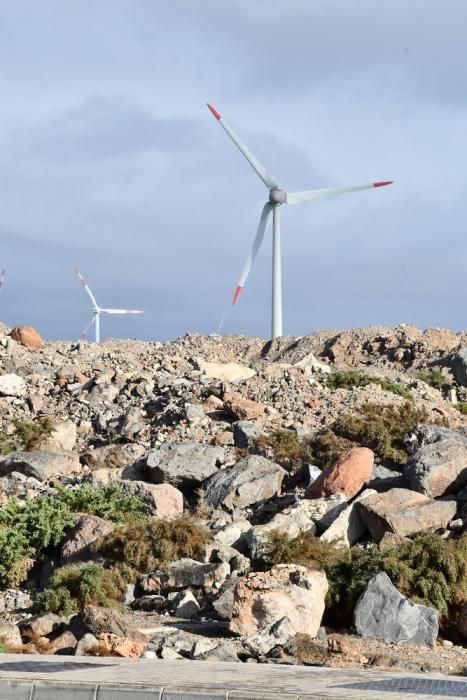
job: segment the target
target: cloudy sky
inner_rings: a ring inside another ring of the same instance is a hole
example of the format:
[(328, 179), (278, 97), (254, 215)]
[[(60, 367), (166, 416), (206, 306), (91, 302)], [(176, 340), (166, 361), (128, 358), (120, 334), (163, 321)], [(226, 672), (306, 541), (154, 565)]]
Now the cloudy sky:
[(282, 209), (284, 302), (284, 333), (305, 334), (315, 329), (404, 323), (465, 329), (467, 290), (466, 178), (467, 164), (467, 2), (463, 0), (98, 0), (0, 0), (0, 266), (6, 268), (6, 284), (1, 293), (2, 322), (36, 326), (45, 338), (76, 338), (89, 318), (89, 303), (72, 269), (79, 266), (101, 305), (145, 308), (146, 316), (102, 319), (103, 336), (165, 340), (190, 331), (213, 332), (227, 306), (224, 332), (268, 336), (270, 324), (270, 236), (266, 238), (248, 285), (234, 311), (229, 304), (268, 194), (264, 187), (205, 107), (206, 100), (213, 103), (285, 188), (295, 190), (348, 185), (394, 178), (394, 186)]

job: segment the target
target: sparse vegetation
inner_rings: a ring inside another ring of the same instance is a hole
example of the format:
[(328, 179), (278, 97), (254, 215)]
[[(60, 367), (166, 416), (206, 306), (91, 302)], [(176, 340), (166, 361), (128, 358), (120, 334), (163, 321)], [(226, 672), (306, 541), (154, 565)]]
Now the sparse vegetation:
[(107, 606), (116, 604), (120, 596), (120, 592), (113, 583), (111, 573), (98, 563), (87, 563), (80, 565), (70, 565), (59, 568), (52, 577), (47, 588), (36, 596), (34, 607), (36, 612), (46, 611), (65, 616), (74, 614), (88, 604)]
[(0, 640), (0, 654), (7, 653), (9, 653), (9, 650), (3, 640)]
[(327, 386), (332, 389), (343, 388), (364, 387), (370, 384), (377, 384), (385, 391), (401, 396), (407, 400), (412, 401), (412, 396), (409, 390), (404, 386), (387, 378), (368, 376), (356, 370), (343, 371), (337, 372), (330, 375), (327, 380)]
[(311, 459), (315, 464), (323, 469), (328, 467), (332, 464), (344, 453), (356, 445), (348, 439), (337, 436), (331, 429), (325, 429), (317, 434), (310, 442)]
[(183, 557), (197, 558), (201, 557), (205, 546), (210, 539), (210, 533), (205, 529), (192, 517), (185, 515), (170, 521), (156, 520), (136, 520), (130, 521), (125, 525), (119, 527), (95, 544), (95, 549), (105, 558), (108, 565), (115, 564), (125, 564), (127, 575), (130, 570), (136, 573), (144, 573), (158, 569), (166, 569), (171, 562)]
[(466, 415), (467, 415), (467, 402), (463, 402), (459, 403), (453, 404), (454, 408), (456, 408), (461, 414)]
[(415, 373), (416, 378), (424, 382), (433, 388), (440, 389), (446, 381), (443, 375), (439, 369), (435, 368), (433, 368), (423, 371), (419, 371)]
[(89, 485), (84, 485), (74, 490), (58, 489), (59, 500), (73, 512), (83, 512), (99, 516), (116, 524), (124, 523), (129, 518), (139, 519), (147, 513), (147, 507), (141, 499), (135, 496), (123, 494), (116, 483), (110, 482), (107, 486), (100, 488), (95, 488)]
[(278, 462), (291, 469), (301, 466), (302, 463), (310, 460), (310, 450), (309, 446), (306, 442), (299, 439), (295, 432), (285, 430), (276, 430), (267, 435), (261, 435), (256, 440), (256, 448), (263, 450), (270, 451), (274, 459)]
[(53, 431), (53, 424), (50, 418), (46, 417), (34, 421), (30, 421), (18, 419), (14, 419), (10, 429), (4, 429), (0, 434), (0, 454), (4, 455), (16, 451), (35, 451), (45, 439), (50, 436)]

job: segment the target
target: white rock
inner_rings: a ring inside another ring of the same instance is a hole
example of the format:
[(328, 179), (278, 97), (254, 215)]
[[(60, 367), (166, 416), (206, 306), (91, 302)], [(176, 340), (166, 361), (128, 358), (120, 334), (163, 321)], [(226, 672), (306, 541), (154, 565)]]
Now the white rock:
[(10, 397), (21, 397), (25, 395), (27, 390), (26, 384), (23, 378), (13, 373), (9, 374), (4, 374), (0, 376), (0, 395)]
[(325, 532), (321, 535), (320, 539), (324, 541), (349, 547), (353, 546), (365, 532), (366, 528), (361, 519), (355, 503), (363, 501), (377, 492), (373, 489), (367, 489), (341, 512)]

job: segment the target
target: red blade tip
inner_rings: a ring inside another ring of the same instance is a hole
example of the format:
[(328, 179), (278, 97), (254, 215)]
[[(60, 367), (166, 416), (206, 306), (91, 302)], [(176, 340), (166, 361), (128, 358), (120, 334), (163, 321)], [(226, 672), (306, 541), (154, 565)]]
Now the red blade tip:
[(241, 293), (243, 288), (240, 286), (239, 285), (236, 289), (233, 299), (232, 305), (235, 305), (236, 302)]
[(221, 119), (221, 115), (219, 113), (213, 106), (208, 103), (207, 104), (208, 108), (216, 119), (219, 120)]
[(373, 185), (374, 188), (379, 187), (386, 186), (394, 183), (392, 182), (394, 181), (382, 181), (380, 182), (375, 182)]

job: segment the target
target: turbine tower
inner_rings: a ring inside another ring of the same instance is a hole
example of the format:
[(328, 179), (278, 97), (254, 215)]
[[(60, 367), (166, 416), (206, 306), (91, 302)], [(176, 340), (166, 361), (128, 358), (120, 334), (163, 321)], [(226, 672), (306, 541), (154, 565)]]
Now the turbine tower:
[(92, 304), (92, 310), (93, 314), (91, 320), (80, 335), (80, 339), (84, 340), (88, 331), (94, 323), (95, 329), (95, 342), (100, 343), (100, 314), (102, 313), (126, 315), (127, 314), (141, 314), (145, 312), (141, 310), (115, 309), (105, 308), (99, 307), (93, 294), (83, 277), (77, 268), (74, 268), (79, 278), (81, 283), (91, 300)]
[(0, 289), (3, 289), (4, 285), (5, 276), (5, 272), (4, 268), (1, 272), (0, 277)]
[(208, 103), (207, 105), (212, 114), (223, 128), (269, 190), (269, 198), (263, 208), (255, 238), (247, 260), (242, 271), (238, 285), (235, 291), (232, 304), (235, 305), (244, 287), (272, 217), (273, 225), (272, 282), (272, 323), (271, 336), (273, 340), (282, 335), (282, 298), (281, 265), (280, 216), (280, 207), (284, 204), (300, 204), (317, 198), (335, 196), (361, 190), (376, 188), (392, 184), (392, 181), (382, 181), (342, 188), (322, 189), (289, 193), (282, 189), (277, 180), (256, 158), (214, 107)]

